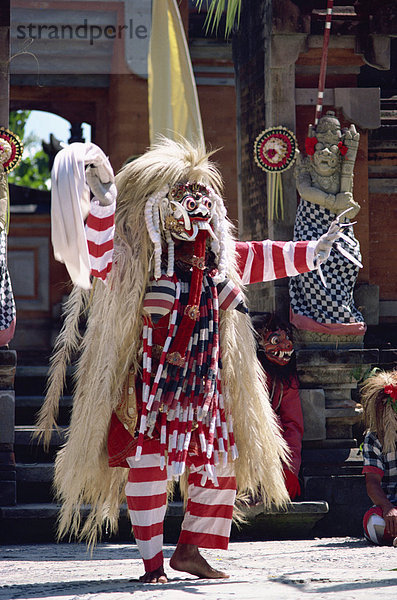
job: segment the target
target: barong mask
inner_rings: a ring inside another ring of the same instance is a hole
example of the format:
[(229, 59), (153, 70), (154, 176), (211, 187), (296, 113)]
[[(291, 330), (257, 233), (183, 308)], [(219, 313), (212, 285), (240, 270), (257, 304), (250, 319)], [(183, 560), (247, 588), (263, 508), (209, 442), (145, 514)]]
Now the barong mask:
[(191, 241), (195, 240), (200, 229), (206, 229), (214, 237), (212, 229), (209, 223), (212, 217), (212, 212), (213, 202), (210, 197), (210, 190), (206, 187), (198, 183), (178, 183), (171, 188), (168, 194), (168, 206), (166, 209), (166, 214), (162, 214), (163, 226), (165, 230), (169, 230), (174, 238), (184, 241)]
[(164, 244), (168, 246), (167, 271), (167, 276), (172, 276), (174, 272), (174, 244), (175, 240), (194, 242), (200, 231), (207, 231), (211, 238), (211, 249), (217, 258), (218, 274), (213, 278), (217, 282), (223, 281), (226, 274), (225, 236), (226, 218), (226, 211), (221, 197), (211, 188), (197, 182), (185, 183), (178, 182), (170, 187), (165, 186), (147, 200), (145, 210), (146, 225), (150, 238), (154, 245), (154, 278), (159, 279), (161, 275), (161, 260)]

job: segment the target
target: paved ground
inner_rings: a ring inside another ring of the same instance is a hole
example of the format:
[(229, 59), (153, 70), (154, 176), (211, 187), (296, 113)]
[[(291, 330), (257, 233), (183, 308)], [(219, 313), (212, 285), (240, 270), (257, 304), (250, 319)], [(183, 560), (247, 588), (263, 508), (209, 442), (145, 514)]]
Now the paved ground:
[[(150, 600), (154, 599), (181, 600), (221, 600), (225, 599), (244, 600), (264, 599), (269, 600), (350, 600), (395, 599), (397, 592), (397, 548), (381, 548), (368, 545), (364, 540), (356, 538), (324, 538), (311, 540), (250, 542), (231, 542), (228, 552), (202, 551), (213, 565), (230, 573), (230, 579), (220, 581), (202, 580), (167, 569), (170, 583), (161, 585), (142, 585), (137, 579), (143, 571), (135, 544), (100, 544), (91, 558), (83, 545), (66, 544), (0, 546), (0, 599), (84, 600)], [(168, 544), (165, 548), (166, 566), (174, 547)]]

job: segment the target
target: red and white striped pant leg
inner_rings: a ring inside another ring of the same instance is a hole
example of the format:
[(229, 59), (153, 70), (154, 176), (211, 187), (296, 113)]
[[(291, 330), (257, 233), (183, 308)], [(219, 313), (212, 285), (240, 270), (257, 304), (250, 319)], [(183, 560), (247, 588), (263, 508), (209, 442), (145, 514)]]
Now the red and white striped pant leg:
[(394, 538), (386, 529), (386, 523), (383, 517), (383, 509), (379, 506), (373, 506), (364, 514), (363, 521), (364, 534), (367, 539), (378, 545), (392, 545)]
[(234, 467), (231, 463), (224, 466), (217, 465), (216, 469), (219, 486), (215, 486), (211, 481), (203, 479), (205, 468), (196, 464), (189, 464), (190, 471), (188, 482), (188, 500), (180, 536), (178, 542), (184, 544), (192, 544), (204, 548), (227, 549), (230, 535), (234, 503), (236, 494), (236, 481), (234, 473)]
[(134, 457), (126, 458), (130, 468), (126, 490), (127, 503), (135, 539), (145, 567), (145, 572), (153, 572), (163, 565), (163, 521), (165, 516), (167, 495), (167, 469), (160, 470), (159, 442), (155, 440), (144, 442), (141, 458), (136, 462)]

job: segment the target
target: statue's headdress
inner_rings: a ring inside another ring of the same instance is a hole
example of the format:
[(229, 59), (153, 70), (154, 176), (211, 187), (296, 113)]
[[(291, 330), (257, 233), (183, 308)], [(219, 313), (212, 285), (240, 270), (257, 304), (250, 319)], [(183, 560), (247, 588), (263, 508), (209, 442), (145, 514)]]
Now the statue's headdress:
[(308, 135), (305, 141), (305, 148), (307, 156), (313, 156), (317, 148), (330, 148), (335, 154), (339, 154), (343, 157), (347, 152), (347, 148), (343, 142), (343, 135), (340, 123), (338, 119), (333, 111), (328, 111), (325, 115), (319, 119), (318, 125), (314, 128), (311, 124), (309, 127)]
[(392, 371), (378, 371), (366, 380), (361, 390), (361, 396), (364, 409), (364, 416), (366, 425), (369, 430), (376, 433), (385, 453), (395, 450), (397, 439), (397, 370)]

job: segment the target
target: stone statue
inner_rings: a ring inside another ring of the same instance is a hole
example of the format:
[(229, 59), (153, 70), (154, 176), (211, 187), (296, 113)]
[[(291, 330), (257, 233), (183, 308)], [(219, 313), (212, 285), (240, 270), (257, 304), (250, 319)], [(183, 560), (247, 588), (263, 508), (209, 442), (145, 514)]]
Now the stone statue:
[[(306, 140), (306, 157), (299, 156), (296, 168), (297, 189), (300, 196), (300, 201), (297, 211), (294, 232), (294, 240), (315, 239), (327, 231), (331, 222), (339, 215), (342, 222), (352, 220), (361, 209), (353, 196), (353, 171), (360, 137), (353, 124), (346, 130), (342, 130), (339, 121), (331, 111), (319, 120), (317, 128), (309, 127), (309, 136)], [(338, 244), (331, 252), (331, 256), (320, 273), (315, 271), (290, 279), (291, 322), (299, 330), (297, 339), (323, 343), (334, 339), (333, 336), (342, 336), (339, 341), (358, 343), (362, 342), (366, 327), (361, 314), (353, 304), (353, 291), (361, 258), (359, 243), (355, 237), (352, 227), (346, 227), (342, 244)]]

